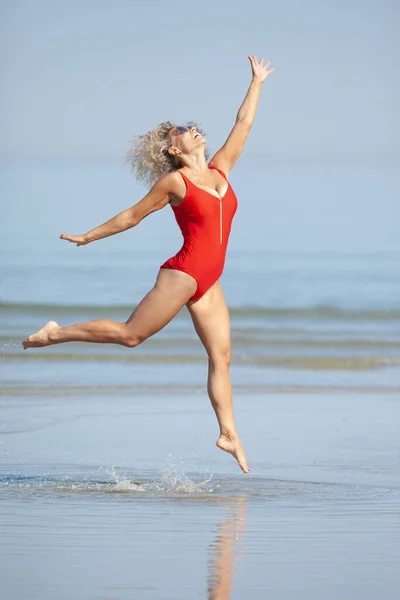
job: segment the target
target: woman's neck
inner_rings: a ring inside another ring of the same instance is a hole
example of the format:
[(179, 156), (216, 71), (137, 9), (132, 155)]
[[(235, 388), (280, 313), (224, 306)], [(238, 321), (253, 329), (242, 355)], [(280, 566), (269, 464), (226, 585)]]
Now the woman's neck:
[(184, 155), (180, 156), (180, 161), (182, 166), (187, 168), (194, 174), (199, 174), (203, 173), (208, 170), (208, 165), (206, 161), (203, 148), (199, 153), (195, 153), (188, 155)]

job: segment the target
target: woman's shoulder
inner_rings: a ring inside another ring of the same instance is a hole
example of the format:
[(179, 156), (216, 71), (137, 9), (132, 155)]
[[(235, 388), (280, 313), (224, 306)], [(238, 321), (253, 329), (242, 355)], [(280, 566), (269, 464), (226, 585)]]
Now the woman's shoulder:
[(185, 177), (183, 173), (179, 170), (175, 170), (167, 174), (159, 180), (160, 184), (162, 182), (171, 199), (170, 202), (173, 205), (179, 204), (184, 198), (186, 194), (187, 188), (185, 184)]

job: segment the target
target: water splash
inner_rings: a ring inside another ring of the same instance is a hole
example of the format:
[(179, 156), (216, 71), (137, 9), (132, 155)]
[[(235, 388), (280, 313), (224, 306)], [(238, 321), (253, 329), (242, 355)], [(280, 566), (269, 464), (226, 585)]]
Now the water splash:
[(192, 479), (184, 472), (182, 468), (178, 468), (175, 459), (170, 455), (168, 455), (166, 464), (163, 469), (160, 482), (158, 484), (157, 490), (165, 492), (186, 493), (205, 493), (203, 492), (213, 493), (213, 488), (209, 485), (212, 479), (212, 475), (210, 472), (205, 480), (196, 480)]
[(191, 494), (212, 493), (213, 489), (210, 484), (212, 479), (212, 474), (209, 473), (207, 477), (201, 480), (192, 478), (184, 472), (183, 468), (178, 468), (176, 459), (168, 454), (166, 462), (159, 476), (153, 479), (145, 478), (138, 478), (133, 479), (125, 474), (118, 474), (113, 466), (107, 472), (114, 482), (114, 491), (119, 492), (145, 492), (155, 494)]
[(101, 472), (102, 476), (90, 476), (81, 479), (69, 476), (48, 476), (32, 475), (28, 476), (8, 474), (0, 475), (0, 491), (12, 487), (20, 492), (29, 491), (35, 493), (49, 493), (53, 492), (83, 494), (87, 493), (114, 494), (137, 494), (150, 496), (171, 495), (210, 494), (214, 491), (211, 485), (212, 475), (210, 474), (200, 479), (196, 476), (190, 476), (184, 472), (183, 467), (179, 468), (176, 461), (172, 456), (168, 456), (166, 463), (160, 473), (153, 474), (148, 472), (139, 477), (124, 473), (114, 467), (99, 467), (98, 472)]

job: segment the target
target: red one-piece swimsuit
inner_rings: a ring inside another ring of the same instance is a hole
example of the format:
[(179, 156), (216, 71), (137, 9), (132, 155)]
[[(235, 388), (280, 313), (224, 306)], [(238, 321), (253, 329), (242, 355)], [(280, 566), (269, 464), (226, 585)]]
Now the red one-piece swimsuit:
[[(227, 246), (231, 229), (231, 224), (237, 208), (237, 199), (233, 190), (228, 181), (228, 189), (223, 197), (219, 198), (192, 183), (182, 172), (178, 171), (186, 183), (186, 194), (181, 204), (172, 208), (184, 239), (182, 248), (175, 256), (167, 260), (161, 267), (185, 272), (194, 278), (197, 282), (197, 290), (190, 300), (199, 300), (207, 291), (221, 276), (224, 268)], [(225, 174), (214, 166), (209, 165), (209, 168), (217, 170), (227, 182)]]

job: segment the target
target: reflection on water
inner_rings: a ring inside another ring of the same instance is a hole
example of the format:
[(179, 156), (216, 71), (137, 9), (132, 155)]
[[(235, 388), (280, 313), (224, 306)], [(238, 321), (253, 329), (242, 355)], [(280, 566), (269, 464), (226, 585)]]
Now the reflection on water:
[[(344, 598), (350, 581), (355, 592), (351, 600), (398, 599), (391, 592), (398, 581), (397, 565), (399, 530), (396, 520), (400, 490), (398, 486), (341, 484), (316, 481), (262, 478), (204, 477), (183, 474), (172, 461), (161, 473), (147, 472), (134, 476), (119, 469), (104, 470), (102, 478), (97, 470), (74, 467), (75, 477), (68, 476), (68, 465), (62, 466), (62, 476), (49, 468), (46, 475), (25, 474), (27, 467), (14, 465), (12, 473), (0, 474), (0, 493), (2, 529), (0, 568), (5, 598), (52, 600), (100, 598), (163, 600), (167, 598), (186, 600), (197, 597), (209, 600), (258, 600), (266, 597), (266, 583), (272, 597), (293, 600), (299, 590), (307, 591), (309, 600)], [(285, 579), (289, 567), (293, 575), (290, 581)], [(16, 572), (25, 573), (27, 577), (15, 577)], [(206, 562), (208, 569), (205, 576), (203, 568)]]
[(208, 600), (230, 600), (231, 596), (233, 574), (236, 560), (236, 565), (239, 553), (243, 554), (243, 547), (241, 540), (246, 524), (246, 502), (244, 497), (235, 497), (228, 509), (225, 516), (218, 529), (215, 541), (212, 545), (212, 554), (209, 565), (208, 586)]
[[(92, 394), (17, 396), (1, 398), (2, 420), (0, 434), (0, 561), (1, 597), (17, 600), (85, 600), (97, 598), (125, 600), (189, 600), (199, 598), (210, 600), (261, 600), (267, 596), (281, 600), (350, 598), (354, 600), (398, 600), (398, 562), (400, 535), (397, 516), (400, 497), (397, 438), (400, 405), (395, 394), (330, 394), (316, 393), (256, 394), (248, 390), (237, 400), (254, 459), (250, 478), (237, 473), (225, 455), (209, 452), (208, 438), (209, 414), (204, 407), (204, 394), (186, 390), (160, 393), (101, 393), (94, 390)], [(150, 435), (162, 426), (165, 435)], [(42, 372), (37, 385), (44, 385)]]

